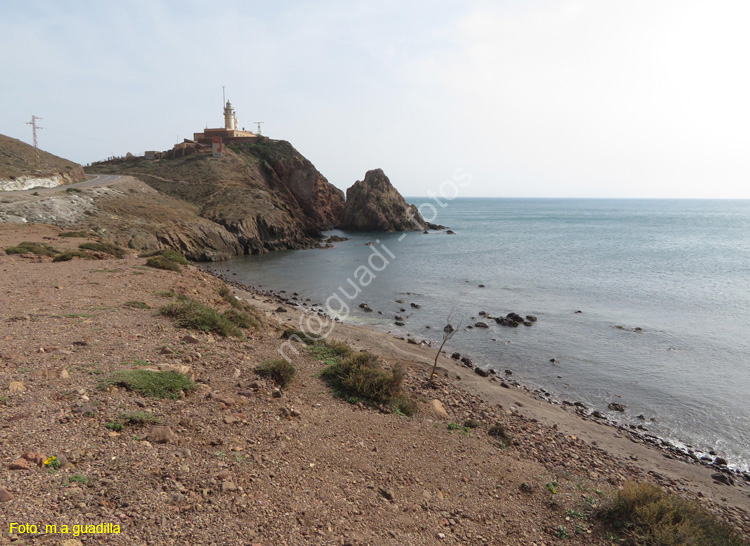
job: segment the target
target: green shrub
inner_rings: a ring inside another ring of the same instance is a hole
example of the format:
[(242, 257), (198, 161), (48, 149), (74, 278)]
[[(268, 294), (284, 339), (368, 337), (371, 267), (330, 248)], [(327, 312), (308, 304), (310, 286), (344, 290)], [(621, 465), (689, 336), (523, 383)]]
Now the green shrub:
[(181, 267), (178, 263), (171, 260), (163, 256), (155, 256), (147, 259), (146, 264), (147, 266), (159, 269), (165, 270), (169, 270), (177, 272), (181, 272)]
[(127, 251), (118, 245), (112, 243), (100, 241), (93, 241), (80, 244), (79, 249), (106, 253), (116, 257), (117, 258), (122, 258), (127, 255)]
[(122, 424), (114, 421), (110, 421), (106, 423), (105, 424), (105, 428), (117, 432), (122, 431), (124, 427), (123, 426)]
[(379, 403), (386, 403), (399, 395), (404, 376), (403, 368), (399, 365), (394, 366), (391, 370), (385, 370), (380, 365), (378, 357), (366, 352), (360, 352), (338, 360), (323, 369), (322, 376), (335, 388), (343, 393), (364, 398)]
[(629, 544), (656, 546), (676, 546), (680, 545), (703, 546), (742, 546), (746, 544), (738, 533), (700, 506), (666, 491), (655, 485), (641, 482), (627, 481), (607, 507), (599, 515), (613, 525), (627, 540)]
[(8, 254), (26, 254), (28, 253), (52, 257), (60, 253), (60, 251), (46, 243), (25, 241), (14, 247), (7, 247), (4, 251)]
[(502, 423), (497, 423), (490, 427), (488, 431), (489, 435), (498, 440), (503, 448), (511, 446), (512, 439), (510, 435), (507, 431)]
[(125, 370), (121, 370), (111, 374), (100, 383), (99, 387), (104, 390), (112, 386), (119, 386), (143, 396), (161, 399), (167, 398), (174, 399), (179, 398), (181, 392), (187, 392), (195, 388), (195, 384), (188, 376), (172, 371)]
[(309, 334), (302, 331), (291, 329), (286, 329), (282, 334), (281, 339), (290, 339), (302, 341), (304, 344), (309, 345), (313, 344), (317, 342), (321, 339), (321, 336), (316, 334)]
[(402, 395), (395, 398), (390, 402), (394, 412), (410, 417), (414, 415), (418, 412), (418, 404), (413, 398), (409, 396)]
[(72, 251), (67, 251), (54, 257), (52, 261), (55, 262), (60, 262), (69, 261), (74, 258), (78, 258), (90, 260), (98, 260), (99, 258), (95, 255), (87, 252), (83, 252), (78, 250), (70, 250)]
[(69, 231), (65, 232), (58, 233), (60, 237), (73, 238), (89, 238), (95, 236), (91, 232), (81, 231)]
[(239, 310), (243, 309), (242, 301), (236, 298), (229, 288), (226, 286), (224, 286), (219, 289), (218, 293), (222, 298), (233, 307)]
[(238, 327), (247, 329), (252, 327), (256, 330), (260, 328), (260, 323), (255, 318), (251, 317), (248, 313), (234, 309), (233, 308), (223, 314), (227, 319)]
[(181, 265), (189, 265), (190, 262), (179, 252), (175, 250), (171, 249), (161, 249), (159, 250), (153, 251), (140, 254), (140, 257), (156, 257), (160, 256), (165, 258), (170, 261), (174, 262)]
[(123, 306), (125, 307), (139, 309), (150, 309), (150, 307), (147, 303), (140, 301), (127, 301)]
[(294, 378), (296, 374), (296, 369), (293, 364), (283, 359), (276, 359), (263, 362), (254, 369), (259, 375), (271, 378), (272, 380), (282, 388), (286, 387)]
[(463, 426), (470, 429), (477, 428), (481, 427), (481, 423), (475, 419), (469, 418), (464, 421)]
[(213, 332), (223, 336), (243, 337), (238, 327), (225, 316), (219, 313), (213, 309), (189, 298), (181, 297), (176, 301), (168, 304), (160, 309), (160, 314), (174, 318), (175, 326), (209, 332)]

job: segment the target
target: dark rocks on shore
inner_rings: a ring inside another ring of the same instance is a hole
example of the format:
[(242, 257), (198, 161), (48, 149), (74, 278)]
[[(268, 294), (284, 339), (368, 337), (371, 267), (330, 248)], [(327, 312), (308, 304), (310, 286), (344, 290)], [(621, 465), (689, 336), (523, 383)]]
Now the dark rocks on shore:
[(640, 327), (635, 327), (631, 328), (620, 325), (615, 325), (614, 328), (620, 330), (638, 333), (642, 333), (643, 329)]
[(714, 462), (715, 465), (722, 466), (727, 466), (728, 462), (725, 458), (721, 457), (716, 457), (713, 462)]
[(360, 303), (359, 307), (362, 309), (366, 312), (371, 312), (373, 311), (371, 307), (366, 303)]
[(535, 322), (538, 320), (536, 316), (532, 315), (526, 315), (526, 320), (530, 322)]
[(279, 306), (275, 311), (275, 312), (280, 313), (284, 313), (288, 312), (288, 310), (282, 306)]
[(331, 235), (333, 236), (329, 236), (326, 240), (327, 243), (340, 242), (348, 241), (351, 239), (348, 237), (344, 237), (336, 235)]
[(450, 333), (456, 330), (455, 329), (452, 325), (448, 324), (443, 328), (444, 332), (449, 333)]
[(718, 482), (732, 487), (735, 483), (731, 476), (723, 473), (718, 472), (711, 475), (712, 479)]
[(459, 360), (461, 357), (460, 353), (456, 352), (454, 352), (451, 356), (451, 358), (455, 360)]
[(402, 321), (395, 321), (394, 325), (395, 324), (397, 326), (401, 326), (401, 327), (405, 326), (405, 323)]
[(488, 371), (482, 368), (476, 367), (474, 370), (476, 374), (482, 377), (487, 377), (490, 375)]
[(403, 321), (405, 320), (403, 316), (399, 315), (397, 315), (394, 317), (396, 321)]
[(445, 231), (445, 233), (451, 235), (455, 234), (456, 233), (452, 230), (449, 229)]
[(410, 305), (412, 308), (419, 309), (421, 308), (421, 305), (411, 302)]
[(624, 412), (626, 407), (626, 406), (622, 404), (614, 402), (612, 402), (608, 404), (608, 409), (613, 410), (611, 411)]
[(489, 328), (488, 324), (484, 322), (476, 322), (474, 325), (475, 327), (480, 328)]
[(471, 359), (465, 356), (460, 359), (464, 366), (465, 366), (469, 368), (473, 368), (473, 363)]

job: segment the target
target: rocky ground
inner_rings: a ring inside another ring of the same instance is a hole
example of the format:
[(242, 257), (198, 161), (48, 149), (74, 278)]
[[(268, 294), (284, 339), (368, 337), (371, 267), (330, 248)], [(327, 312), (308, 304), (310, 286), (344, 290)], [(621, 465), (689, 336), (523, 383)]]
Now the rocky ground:
[[(411, 418), (336, 399), (318, 375), (324, 365), (305, 349), (292, 359), (299, 375), (283, 392), (253, 371), (260, 362), (279, 357), (283, 324), (295, 321), (294, 310), (280, 313), (275, 299), (236, 290), (265, 313), (266, 323), (240, 340), (178, 329), (157, 310), (170, 300), (166, 293), (185, 294), (222, 311), (230, 307), (217, 293), (225, 283), (191, 266), (178, 273), (144, 267), (146, 260), (135, 255), (121, 259), (52, 263), (49, 258), (0, 254), (2, 295), (0, 350), (0, 544), (266, 545), (611, 544), (613, 536), (589, 512), (628, 478), (651, 479), (694, 498), (748, 533), (748, 487), (714, 484), (701, 468), (670, 459), (661, 464), (685, 466), (656, 466), (664, 455), (607, 429), (606, 433), (558, 408), (546, 407), (518, 388), (504, 389), (443, 359), (436, 387), (426, 385), (427, 351), (360, 328), (342, 325), (334, 333), (358, 349), (372, 349), (392, 364), (396, 359), (408, 363), (407, 390), (419, 401), (420, 413)], [(100, 390), (99, 382), (114, 370), (146, 369), (180, 370), (194, 376), (199, 388), (176, 400), (144, 398), (122, 389)], [(58, 237), (59, 228), (39, 225), (0, 225), (0, 249), (24, 241), (45, 241), (59, 248), (76, 247), (80, 239)], [(67, 526), (104, 523), (120, 526), (120, 534), (45, 534), (45, 525)], [(126, 424), (121, 431), (111, 429), (124, 412), (149, 412), (159, 423)], [(487, 430), (500, 422), (513, 440), (506, 448)], [(38, 534), (9, 534), (11, 523), (38, 525)], [(58, 470), (42, 464), (52, 455), (62, 464)], [(467, 430), (461, 425), (471, 417), (479, 426)], [(133, 308), (132, 301), (144, 302), (149, 308)]]

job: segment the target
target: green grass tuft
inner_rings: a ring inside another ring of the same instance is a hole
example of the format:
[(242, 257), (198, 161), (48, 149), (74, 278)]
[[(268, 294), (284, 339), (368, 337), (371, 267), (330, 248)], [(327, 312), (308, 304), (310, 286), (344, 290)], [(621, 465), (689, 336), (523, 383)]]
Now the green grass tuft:
[(23, 241), (19, 245), (5, 248), (5, 252), (8, 254), (29, 254), (27, 253), (52, 257), (60, 254), (60, 251), (46, 243)]
[(140, 254), (140, 257), (145, 257), (147, 258), (160, 256), (168, 260), (176, 263), (182, 265), (189, 265), (190, 262), (179, 252), (175, 250), (171, 249), (161, 249), (159, 250), (153, 251)]
[(165, 298), (173, 298), (177, 297), (177, 294), (171, 291), (159, 291), (154, 294), (157, 296)]
[(90, 260), (98, 260), (99, 258), (95, 255), (87, 252), (83, 252), (79, 250), (70, 250), (72, 251), (67, 251), (54, 257), (52, 261), (55, 262), (60, 262), (69, 261), (74, 258), (78, 258)]
[(680, 545), (701, 546), (743, 546), (747, 544), (740, 535), (703, 508), (655, 485), (641, 482), (628, 481), (607, 507), (602, 510), (600, 516), (614, 526), (626, 539), (628, 544), (656, 546), (676, 546)]
[(242, 337), (240, 329), (229, 319), (215, 310), (189, 298), (181, 297), (176, 301), (168, 304), (160, 309), (160, 314), (174, 318), (175, 326), (209, 332), (213, 332), (223, 336)]
[(118, 258), (122, 258), (127, 255), (127, 251), (118, 245), (112, 243), (100, 241), (94, 242), (93, 241), (80, 244), (78, 249), (85, 250), (89, 250), (109, 254)]
[(187, 392), (195, 388), (195, 384), (188, 376), (172, 371), (152, 371), (140, 370), (123, 370), (112, 373), (99, 384), (100, 389), (105, 390), (112, 386), (121, 386), (142, 396), (161, 399), (167, 398), (176, 400), (182, 392)]
[(281, 339), (287, 339), (298, 340), (302, 342), (307, 345), (313, 344), (317, 342), (321, 339), (321, 336), (314, 334), (309, 334), (302, 331), (291, 329), (286, 329), (282, 334)]
[(296, 374), (296, 369), (293, 364), (283, 359), (276, 359), (263, 362), (255, 368), (255, 372), (262, 376), (269, 377), (282, 388), (284, 388), (292, 382)]
[(129, 301), (123, 304), (124, 307), (139, 309), (148, 309), (152, 308), (146, 303), (141, 301)]
[(159, 269), (180, 272), (182, 267), (177, 263), (163, 256), (154, 256), (147, 259), (146, 264), (147, 266)]
[(96, 235), (92, 234), (94, 233), (83, 231), (69, 231), (65, 232), (58, 233), (60, 237), (73, 238), (90, 238)]
[(124, 422), (124, 424), (136, 425), (151, 424), (155, 424), (160, 422), (159, 418), (147, 412), (136, 411), (134, 412), (124, 412), (119, 415), (119, 419)]

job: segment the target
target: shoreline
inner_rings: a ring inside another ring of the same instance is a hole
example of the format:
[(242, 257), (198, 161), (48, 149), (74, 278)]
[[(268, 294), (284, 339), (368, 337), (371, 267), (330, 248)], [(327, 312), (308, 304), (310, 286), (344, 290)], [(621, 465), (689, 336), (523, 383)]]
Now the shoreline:
[[(294, 381), (282, 386), (257, 370), (292, 346), (280, 333), (296, 324), (302, 312), (266, 293), (244, 291), (188, 264), (176, 272), (146, 267), (147, 259), (129, 252), (123, 258), (59, 261), (33, 254), (1, 254), (7, 303), (4, 309), (5, 341), (0, 348), (0, 412), (8, 417), (0, 428), (3, 481), (0, 498), (8, 520), (36, 525), (116, 522), (122, 527), (122, 544), (206, 544), (223, 535), (227, 544), (380, 544), (397, 546), (433, 544), (541, 544), (567, 533), (573, 543), (590, 546), (610, 541), (614, 528), (598, 515), (628, 482), (638, 482), (698, 504), (745, 536), (750, 535), (749, 486), (714, 484), (706, 470), (671, 458), (610, 427), (581, 419), (571, 411), (544, 402), (521, 388), (505, 388), (443, 357), (439, 375), (430, 383), (426, 379), (436, 351), (364, 327), (339, 322), (331, 338), (345, 341), (354, 350), (369, 350), (385, 361), (386, 369), (403, 362), (401, 392), (420, 408), (412, 417), (356, 398), (339, 398), (322, 379), (323, 354), (294, 343)], [(256, 322), (235, 337), (196, 328), (185, 329), (162, 314), (180, 294), (223, 314), (235, 308), (231, 293), (250, 301)], [(110, 382), (115, 377), (149, 371), (184, 373), (195, 385), (166, 399)], [(8, 226), (0, 231), (0, 249), (39, 239), (63, 250), (75, 249), (84, 238), (61, 237), (58, 227)], [(54, 456), (64, 466), (53, 472), (38, 463)], [(12, 544), (16, 534), (0, 536), (0, 544)], [(131, 422), (130, 415), (145, 417), (143, 422)]]
[[(728, 502), (742, 508), (746, 513), (750, 512), (750, 474), (704, 461), (666, 440), (605, 418), (598, 418), (592, 414), (584, 413), (588, 409), (567, 401), (558, 401), (542, 395), (544, 389), (527, 386), (509, 377), (490, 372), (481, 374), (453, 359), (444, 350), (438, 360), (438, 373), (466, 390), (528, 419), (540, 422), (589, 443), (622, 460), (627, 464), (642, 461), (650, 468), (647, 473), (655, 478), (684, 486), (683, 490), (699, 497), (709, 498), (720, 504)], [(330, 335), (332, 339), (348, 342), (355, 350), (367, 350), (388, 359), (396, 360), (421, 370), (431, 370), (437, 348), (407, 341), (413, 338), (396, 335), (367, 324), (343, 322), (336, 318)], [(298, 329), (300, 315), (306, 313), (326, 314), (319, 310), (304, 307), (284, 294), (271, 290), (260, 290), (233, 279), (221, 271), (215, 270), (210, 266), (200, 265), (199, 269), (221, 280), (239, 291), (255, 305), (274, 316), (282, 324)], [(732, 477), (738, 494), (733, 502), (729, 500), (727, 485), (713, 478), (718, 474)], [(275, 311), (280, 305), (290, 307), (284, 314)]]

